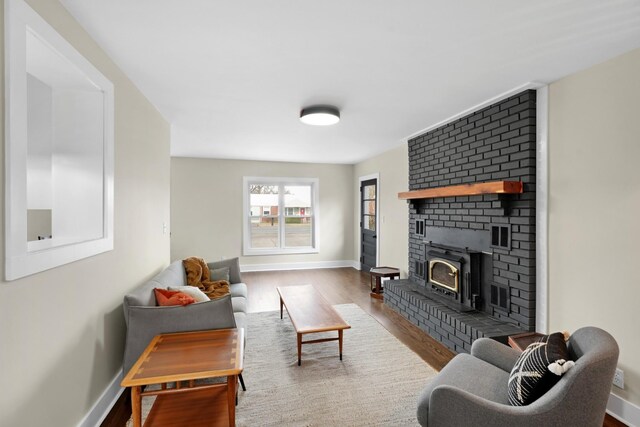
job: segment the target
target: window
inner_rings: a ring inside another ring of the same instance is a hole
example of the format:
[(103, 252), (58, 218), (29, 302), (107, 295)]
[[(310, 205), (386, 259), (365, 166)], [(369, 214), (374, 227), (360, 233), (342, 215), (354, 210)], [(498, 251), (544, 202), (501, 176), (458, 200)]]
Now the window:
[(275, 178), (245, 177), (243, 184), (245, 218), (243, 222), (243, 243), (244, 255), (278, 254), (297, 253), (318, 253), (318, 178)]

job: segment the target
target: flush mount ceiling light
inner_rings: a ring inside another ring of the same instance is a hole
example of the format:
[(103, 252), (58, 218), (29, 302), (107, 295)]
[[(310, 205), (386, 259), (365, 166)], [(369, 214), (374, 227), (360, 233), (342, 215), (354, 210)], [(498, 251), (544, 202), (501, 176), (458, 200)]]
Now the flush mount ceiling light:
[(337, 108), (330, 106), (313, 106), (302, 109), (300, 116), (300, 120), (306, 124), (323, 126), (337, 124), (340, 120), (340, 113)]

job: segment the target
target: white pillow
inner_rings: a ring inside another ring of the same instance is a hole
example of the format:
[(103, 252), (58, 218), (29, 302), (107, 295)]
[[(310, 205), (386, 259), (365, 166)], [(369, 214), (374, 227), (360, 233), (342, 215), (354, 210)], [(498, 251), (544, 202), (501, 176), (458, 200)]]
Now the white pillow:
[(171, 286), (167, 289), (174, 291), (179, 291), (188, 295), (194, 298), (196, 303), (197, 302), (210, 301), (210, 298), (205, 294), (198, 288), (194, 286)]

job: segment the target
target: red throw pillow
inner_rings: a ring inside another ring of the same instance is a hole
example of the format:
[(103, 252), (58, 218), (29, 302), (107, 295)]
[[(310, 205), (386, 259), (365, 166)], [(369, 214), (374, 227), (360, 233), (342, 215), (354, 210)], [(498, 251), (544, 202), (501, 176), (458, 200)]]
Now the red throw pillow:
[(182, 305), (182, 306), (191, 304), (195, 302), (194, 298), (182, 292), (178, 291), (172, 291), (164, 289), (159, 288), (155, 288), (154, 291), (157, 303), (157, 305), (162, 306), (175, 306)]

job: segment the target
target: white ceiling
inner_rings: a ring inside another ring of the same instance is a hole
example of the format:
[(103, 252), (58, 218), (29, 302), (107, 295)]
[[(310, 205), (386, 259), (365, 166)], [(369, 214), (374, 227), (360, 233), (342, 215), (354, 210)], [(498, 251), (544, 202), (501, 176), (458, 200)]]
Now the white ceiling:
[[(172, 127), (171, 155), (180, 156), (337, 163), (355, 163), (399, 145), (406, 137), (479, 103), (528, 82), (550, 82), (640, 46), (640, 0), (439, 0), (270, 0), (60, 0), (64, 5), (168, 120)], [(336, 105), (341, 110), (342, 122), (332, 127), (313, 127), (299, 123), (299, 109), (317, 103)]]

